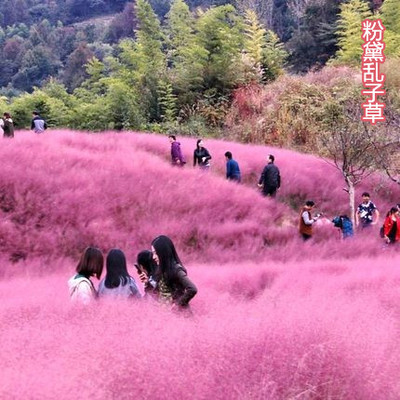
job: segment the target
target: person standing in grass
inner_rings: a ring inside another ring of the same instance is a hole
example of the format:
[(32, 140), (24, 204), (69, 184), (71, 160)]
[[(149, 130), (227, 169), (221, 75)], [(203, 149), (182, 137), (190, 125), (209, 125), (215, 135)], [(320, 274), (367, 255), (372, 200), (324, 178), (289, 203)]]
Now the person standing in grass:
[(231, 157), (233, 157), (231, 152), (227, 151), (225, 154), (226, 162), (226, 176), (228, 180), (236, 181), (236, 182), (240, 183), (241, 179), (241, 174), (238, 162)]
[(171, 304), (173, 308), (177, 308), (181, 310), (186, 310), (190, 312), (189, 303), (193, 297), (197, 294), (197, 289), (193, 282), (188, 278), (186, 268), (183, 266), (173, 243), (169, 237), (162, 235), (155, 238), (152, 242), (152, 248), (153, 258), (159, 267), (158, 292), (160, 301), (167, 304)]
[(170, 136), (169, 134), (169, 138), (171, 145), (171, 156), (172, 164), (178, 166), (182, 167), (184, 166), (186, 162), (181, 150), (181, 143), (176, 140), (176, 136), (171, 134)]
[(383, 232), (385, 241), (389, 244), (393, 244), (400, 241), (400, 219), (399, 212), (397, 207), (392, 207), (388, 213), (385, 219), (383, 226)]
[(81, 303), (86, 305), (97, 298), (97, 292), (90, 278), (95, 275), (99, 280), (102, 273), (104, 261), (103, 254), (98, 248), (92, 247), (87, 247), (82, 255), (80, 260), (76, 268), (76, 273), (68, 282), (70, 297), (72, 301)]
[(281, 182), (280, 172), (278, 167), (274, 164), (275, 158), (271, 153), (268, 157), (268, 164), (264, 168), (261, 175), (258, 183), (258, 187), (262, 189), (262, 194), (265, 196), (275, 197), (278, 189), (280, 188)]
[(210, 167), (210, 161), (212, 157), (209, 152), (204, 146), (202, 139), (198, 139), (196, 145), (196, 149), (194, 150), (193, 165), (195, 168), (196, 164), (203, 170), (208, 170)]
[(377, 208), (374, 203), (370, 199), (370, 195), (367, 191), (362, 194), (362, 203), (358, 206), (356, 214), (356, 226), (359, 226), (361, 224), (362, 229), (373, 227), (371, 226), (376, 225), (379, 219), (379, 212)]
[(37, 111), (34, 111), (32, 114), (31, 129), (34, 130), (35, 133), (40, 134), (44, 132), (47, 128), (47, 124), (45, 120), (41, 117)]
[(14, 136), (14, 124), (10, 114), (8, 112), (4, 112), (3, 117), (0, 124), (3, 130), (3, 137), (6, 138), (13, 138)]
[(314, 201), (308, 200), (305, 204), (301, 210), (300, 217), (299, 227), (299, 231), (304, 241), (311, 239), (313, 232), (313, 225), (322, 214), (318, 214), (315, 216), (313, 218), (311, 213), (315, 206)]

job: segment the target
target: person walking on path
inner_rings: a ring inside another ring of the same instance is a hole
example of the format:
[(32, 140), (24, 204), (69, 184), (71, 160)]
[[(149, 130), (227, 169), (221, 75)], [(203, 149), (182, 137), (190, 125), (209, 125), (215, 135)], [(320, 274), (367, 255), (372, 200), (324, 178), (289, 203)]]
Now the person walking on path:
[(3, 117), (1, 121), (1, 126), (3, 130), (3, 137), (6, 138), (13, 138), (14, 136), (14, 124), (10, 114), (8, 112), (4, 112)]
[(202, 139), (198, 139), (196, 145), (196, 149), (194, 150), (193, 165), (195, 167), (197, 163), (199, 165), (200, 169), (207, 170), (209, 169), (210, 165), (211, 156), (208, 150), (204, 147)]
[(226, 162), (227, 160), (226, 167), (226, 176), (228, 180), (236, 181), (236, 182), (240, 183), (241, 179), (241, 174), (238, 162), (232, 158), (232, 153), (228, 150), (225, 154)]
[(260, 177), (258, 184), (259, 187), (262, 188), (262, 194), (265, 196), (275, 197), (278, 189), (280, 188), (281, 182), (280, 172), (278, 167), (274, 164), (275, 158), (271, 153), (268, 157), (268, 164), (264, 168)]
[(186, 162), (183, 155), (181, 150), (181, 146), (180, 142), (177, 142), (176, 137), (175, 135), (169, 135), (169, 139), (171, 144), (171, 156), (172, 164), (174, 165), (183, 167)]
[(44, 132), (47, 128), (47, 124), (45, 120), (41, 117), (37, 111), (34, 111), (32, 114), (31, 129), (34, 130), (35, 133), (40, 134)]

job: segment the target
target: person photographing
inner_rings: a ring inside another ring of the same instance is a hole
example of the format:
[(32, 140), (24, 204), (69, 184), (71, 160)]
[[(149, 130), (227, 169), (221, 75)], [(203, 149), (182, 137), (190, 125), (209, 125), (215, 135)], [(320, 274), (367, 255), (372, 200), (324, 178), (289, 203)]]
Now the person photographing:
[(313, 218), (312, 213), (315, 206), (314, 201), (308, 200), (305, 204), (301, 210), (300, 216), (299, 231), (304, 241), (308, 240), (312, 237), (313, 231), (313, 225), (322, 215), (322, 213), (318, 213)]

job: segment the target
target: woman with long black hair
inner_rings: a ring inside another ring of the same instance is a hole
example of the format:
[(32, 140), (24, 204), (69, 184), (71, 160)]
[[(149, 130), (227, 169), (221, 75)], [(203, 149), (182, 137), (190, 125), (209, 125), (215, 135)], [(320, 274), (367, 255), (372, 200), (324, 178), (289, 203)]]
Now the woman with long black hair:
[(195, 148), (194, 153), (193, 166), (195, 167), (197, 163), (202, 170), (208, 170), (210, 166), (210, 161), (212, 157), (209, 152), (204, 146), (202, 139), (198, 139), (196, 143), (196, 150)]
[(153, 258), (159, 267), (158, 288), (159, 297), (162, 302), (170, 303), (184, 309), (189, 307), (189, 302), (197, 293), (197, 288), (187, 276), (187, 271), (184, 266), (183, 266), (173, 243), (169, 237), (162, 235), (155, 238), (152, 243), (152, 248)]
[(98, 292), (100, 297), (110, 296), (124, 298), (140, 298), (142, 297), (134, 279), (129, 274), (127, 270), (126, 259), (124, 253), (119, 249), (112, 249), (108, 254), (106, 260), (106, 276), (100, 283)]
[(145, 293), (155, 298), (159, 297), (158, 296), (158, 291), (159, 269), (157, 264), (154, 260), (152, 251), (148, 250), (144, 250), (137, 254), (137, 261), (135, 265), (138, 271), (139, 277), (144, 286)]

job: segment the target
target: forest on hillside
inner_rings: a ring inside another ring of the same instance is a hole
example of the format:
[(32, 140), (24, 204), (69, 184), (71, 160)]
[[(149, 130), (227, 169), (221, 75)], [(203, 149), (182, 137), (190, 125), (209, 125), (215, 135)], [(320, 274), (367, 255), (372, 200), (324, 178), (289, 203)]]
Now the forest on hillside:
[[(137, 13), (135, 4), (126, 0), (115, 0), (111, 2), (100, 0), (5, 0), (0, 5), (0, 87), (3, 94), (11, 97), (25, 91), (31, 92), (34, 87), (41, 86), (51, 77), (57, 78), (70, 92), (77, 87), (86, 76), (83, 67), (90, 58), (95, 57), (102, 61), (107, 57), (118, 53), (118, 44), (120, 40), (136, 37), (137, 23)], [(275, 33), (284, 44), (289, 55), (286, 65), (294, 71), (304, 72), (312, 68), (321, 67), (334, 55), (338, 48), (337, 24), (340, 11), (340, 4), (345, 0), (239, 0), (235, 1), (203, 0), (189, 0), (185, 2), (193, 13), (204, 12), (212, 6), (232, 4), (241, 16), (247, 10), (254, 10), (262, 27)], [(165, 21), (173, 2), (168, 0), (150, 0), (149, 3), (161, 22)], [(379, 1), (367, 3), (370, 10), (379, 9)]]
[[(65, 13), (66, 22), (58, 21), (53, 25), (51, 19), (10, 25), (0, 32), (3, 55), (0, 62), (3, 95), (0, 99), (0, 109), (10, 111), (18, 128), (29, 127), (32, 110), (38, 110), (51, 126), (93, 131), (116, 130), (134, 130), (175, 133), (180, 135), (225, 137), (240, 141), (290, 147), (333, 158), (344, 151), (336, 145), (348, 146), (338, 135), (336, 143), (327, 143), (333, 132), (345, 135), (349, 143), (360, 143), (363, 167), (370, 170), (370, 154), (382, 155), (377, 162), (396, 182), (400, 182), (400, 164), (395, 156), (400, 142), (400, 1), (386, 0), (381, 6), (362, 0), (349, 0), (340, 4), (332, 0), (286, 0), (288, 15), (298, 15), (298, 20), (284, 31), (274, 28), (268, 18), (275, 22), (280, 19), (251, 1), (200, 7), (182, 0), (173, 0), (165, 14), (146, 0), (118, 4), (122, 11), (110, 17), (98, 14), (94, 20), (82, 20), (79, 15)], [(361, 22), (366, 19), (381, 18), (385, 26), (386, 58), (382, 71), (386, 74), (385, 90), (386, 122), (373, 127), (361, 122), (362, 86), (360, 68), (362, 51)], [(293, 75), (293, 70), (311, 70), (305, 75)], [(274, 0), (272, 10), (277, 13), (279, 1)]]

